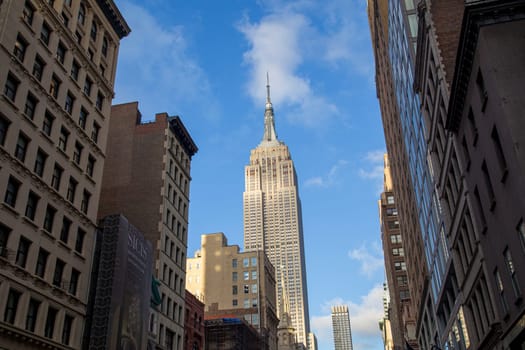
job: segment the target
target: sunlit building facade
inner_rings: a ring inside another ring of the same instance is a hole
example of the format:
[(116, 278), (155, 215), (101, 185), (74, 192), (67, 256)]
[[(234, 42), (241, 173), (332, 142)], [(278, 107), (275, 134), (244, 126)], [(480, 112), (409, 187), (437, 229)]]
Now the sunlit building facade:
[(275, 128), (273, 107), (270, 99), (268, 86), (264, 125), (264, 134), (263, 139), (257, 147), (251, 151), (250, 164), (245, 167), (245, 190), (243, 195), (244, 211), (244, 246), (246, 251), (257, 250), (264, 250), (276, 269), (277, 305), (281, 305), (284, 287), (288, 295), (291, 322), (297, 336), (297, 342), (306, 347), (308, 334), (310, 330), (303, 235), (301, 208), (298, 190), (297, 178), (293, 162), (288, 148), (283, 142), (278, 140)]
[(10, 349), (81, 349), (86, 322), (90, 277), (92, 268), (98, 205), (105, 159), (112, 98), (120, 40), (129, 34), (130, 29), (113, 1), (18, 0), (0, 2), (0, 84), (2, 88), (0, 99), (0, 293), (0, 347)]

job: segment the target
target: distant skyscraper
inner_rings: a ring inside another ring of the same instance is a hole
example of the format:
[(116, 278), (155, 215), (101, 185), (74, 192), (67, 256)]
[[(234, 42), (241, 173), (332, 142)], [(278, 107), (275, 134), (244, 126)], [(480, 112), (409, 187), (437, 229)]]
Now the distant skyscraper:
[(280, 305), (283, 290), (281, 280), (284, 279), (284, 283), (289, 299), (289, 315), (297, 336), (297, 342), (306, 345), (309, 331), (309, 320), (304, 247), (303, 239), (301, 207), (298, 192), (297, 179), (293, 163), (288, 147), (282, 142), (277, 139), (274, 122), (274, 114), (269, 92), (268, 84), (263, 139), (259, 146), (251, 151), (250, 162), (245, 169), (244, 216), (244, 241), (245, 251), (263, 249), (276, 269), (278, 306)]
[(331, 309), (332, 322), (334, 339), (335, 350), (352, 350), (353, 348), (352, 344), (351, 329), (348, 307), (345, 305), (340, 306), (333, 306)]

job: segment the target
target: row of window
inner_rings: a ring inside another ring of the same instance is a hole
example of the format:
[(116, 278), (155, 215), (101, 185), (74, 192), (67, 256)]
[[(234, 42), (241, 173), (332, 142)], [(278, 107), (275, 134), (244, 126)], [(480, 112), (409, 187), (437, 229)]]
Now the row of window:
[[(4, 87), (3, 95), (14, 103), (16, 98), (17, 93), (20, 80), (9, 71)], [(34, 122), (39, 102), (38, 98), (28, 90), (26, 97), (25, 103), (23, 108), (25, 117)], [(56, 117), (46, 109), (42, 126), (42, 130), (45, 135), (51, 136), (52, 128)], [(64, 105), (64, 110), (70, 115), (72, 115), (76, 99), (72, 92), (68, 90)], [(81, 105), (79, 113), (77, 124), (85, 131), (89, 116), (88, 111)], [(58, 90), (61, 83), (54, 74), (50, 84), (49, 93), (56, 98), (58, 95)], [(101, 126), (93, 119), (91, 134), (91, 140), (97, 144)], [(97, 97), (97, 108), (101, 109), (105, 97), (99, 93)], [(70, 132), (66, 129), (62, 134), (65, 134), (62, 141), (67, 141), (67, 137)], [(3, 131), (0, 141), (3, 141), (6, 130)], [(4, 125), (2, 129), (6, 129), (8, 125)], [(61, 148), (65, 148), (66, 144), (64, 143)], [(4, 119), (3, 124), (8, 123)]]
[[(181, 190), (184, 194), (188, 195), (188, 181), (187, 179), (183, 179), (183, 174), (181, 170), (179, 173), (179, 170), (172, 159), (170, 159), (168, 172), (170, 176), (171, 176), (175, 183)], [(175, 202), (175, 198), (176, 196), (174, 194), (172, 201)], [(168, 196), (170, 196), (172, 191), (168, 191)]]
[[(80, 25), (78, 30), (75, 30), (75, 39), (77, 40), (78, 44), (82, 46), (84, 27), (86, 23), (86, 5), (81, 4), (78, 11), (78, 19), (77, 24)], [(92, 20), (89, 34), (90, 40), (88, 51), (88, 55), (91, 61), (93, 61), (94, 55), (94, 51), (99, 30), (98, 20), (96, 17)], [(29, 26), (32, 27), (36, 9), (30, 0), (26, 0), (23, 11), (22, 17)], [(53, 31), (50, 25), (45, 21), (44, 21), (41, 28), (40, 37), (41, 40), (46, 46), (49, 45), (50, 39)], [(100, 51), (104, 59), (108, 58), (109, 40), (105, 35), (100, 44)], [(69, 29), (70, 20), (69, 9), (66, 11), (62, 11), (61, 16), (62, 23)], [(101, 73), (104, 75), (105, 68)], [(105, 66), (101, 64), (101, 69)]]
[[(32, 248), (32, 241), (24, 236), (20, 236), (16, 253), (9, 250), (7, 246), (11, 232), (11, 229), (4, 225), (0, 225), (0, 256), (5, 259), (10, 260), (14, 259), (14, 264), (33, 273), (40, 278), (46, 279), (46, 273), (49, 267), (50, 253), (41, 247), (37, 247)], [(66, 263), (57, 257), (55, 261), (55, 266), (52, 278), (52, 285), (56, 287), (64, 290), (73, 295), (77, 295), (78, 285), (82, 274), (74, 268), (71, 268), (68, 281), (64, 277), (66, 267)], [(82, 250), (85, 232), (79, 229), (77, 236), (77, 240), (75, 244), (75, 248), (78, 252)], [(35, 254), (37, 254), (35, 263), (30, 270), (28, 263)]]
[[(244, 299), (243, 302), (243, 307), (246, 308), (257, 307), (258, 305), (258, 299)], [(236, 306), (240, 305), (238, 303), (238, 299), (233, 299), (232, 302), (232, 306), (236, 307)]]
[(175, 243), (175, 242), (169, 239), (169, 238), (166, 234), (164, 242), (164, 252), (171, 260), (175, 262), (175, 264), (181, 267), (182, 268), (184, 268), (185, 260), (185, 254), (178, 245), (177, 247)]
[(178, 293), (183, 296), (184, 286), (184, 282), (183, 278), (179, 278), (178, 274), (174, 272), (172, 268), (169, 268), (167, 264), (164, 264), (163, 267), (162, 279), (164, 283), (166, 283), (169, 287), (169, 288)]
[[(71, 335), (75, 320), (74, 316), (60, 310), (60, 308), (48, 305), (44, 302), (36, 297), (31, 296), (27, 302), (27, 313), (24, 315), (18, 315), (18, 310), (23, 308), (21, 304), (24, 300), (22, 292), (14, 288), (10, 288), (7, 299), (3, 318), (4, 322), (11, 324), (22, 323), (22, 317), (24, 317), (24, 328), (31, 333), (42, 327), (37, 327), (39, 320), (39, 315), (45, 312), (45, 317), (40, 317), (41, 323), (43, 320), (43, 336), (55, 340), (60, 339), (60, 342), (69, 346), (71, 339)], [(59, 317), (62, 312), (64, 313), (61, 325), (63, 329), (59, 332), (58, 327), (60, 326)]]
[[(257, 265), (257, 257), (253, 257), (249, 258), (243, 258), (242, 261), (242, 266), (245, 267), (249, 267), (250, 265), (250, 261), (252, 267), (256, 267)], [(237, 268), (238, 266), (238, 259), (234, 258), (233, 260), (232, 258), (232, 268)]]
[(161, 312), (163, 313), (169, 318), (173, 320), (178, 322), (179, 324), (182, 322), (183, 312), (182, 305), (180, 305), (169, 297), (168, 297), (163, 293), (162, 292), (161, 299), (162, 300), (161, 307)]
[[(253, 271), (243, 271), (243, 280), (257, 280), (257, 271), (255, 270), (251, 270)], [(232, 281), (237, 281), (238, 279), (238, 272), (234, 271), (233, 273), (232, 271)]]
[[(251, 294), (249, 293), (256, 294), (258, 291), (258, 286), (257, 284), (253, 284), (249, 285), (248, 284), (244, 284), (243, 287), (243, 293), (246, 294)], [(238, 293), (238, 287), (237, 285), (233, 285), (232, 288), (232, 293), (233, 295), (237, 295)]]

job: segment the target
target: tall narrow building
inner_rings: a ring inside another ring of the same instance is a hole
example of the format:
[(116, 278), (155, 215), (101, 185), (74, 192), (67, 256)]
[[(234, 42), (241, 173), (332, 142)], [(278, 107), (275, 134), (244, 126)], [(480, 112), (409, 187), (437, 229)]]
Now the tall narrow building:
[(351, 332), (351, 327), (349, 315), (348, 306), (344, 305), (338, 306), (332, 306), (331, 311), (332, 323), (334, 339), (334, 350), (353, 350)]
[(267, 96), (264, 123), (264, 134), (263, 139), (257, 147), (251, 151), (250, 162), (245, 169), (245, 191), (243, 195), (244, 207), (244, 243), (245, 251), (263, 249), (276, 269), (278, 305), (281, 305), (283, 280), (289, 299), (289, 313), (292, 325), (297, 335), (297, 342), (306, 346), (309, 329), (309, 319), (304, 248), (300, 199), (298, 193), (297, 177), (288, 147), (282, 142), (277, 139), (274, 122), (274, 112), (270, 97), (269, 85), (267, 85)]

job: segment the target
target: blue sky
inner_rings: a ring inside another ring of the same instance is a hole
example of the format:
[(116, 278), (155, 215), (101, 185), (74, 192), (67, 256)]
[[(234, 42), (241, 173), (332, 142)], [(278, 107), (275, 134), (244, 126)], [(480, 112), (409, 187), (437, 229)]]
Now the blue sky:
[(367, 21), (365, 0), (296, 1), (266, 0), (253, 1), (179, 0), (115, 0), (132, 29), (131, 34), (121, 42), (114, 103), (138, 101), (144, 120), (151, 120), (159, 111), (180, 116), (200, 149), (192, 160), (192, 172), (188, 255), (192, 256), (199, 247), (201, 233), (224, 232), (230, 244), (243, 245), (242, 195), (244, 188), (244, 166), (248, 164), (250, 152), (262, 139), (266, 72), (270, 73), (271, 95), (275, 111), (277, 136), (289, 146), (298, 175), (303, 216), (311, 326), (318, 338), (320, 350), (333, 349), (330, 306), (336, 304), (349, 304), (355, 350), (383, 349), (377, 322), (382, 314), (382, 285), (384, 277), (377, 205), (377, 200), (382, 187), (382, 156), (385, 146), (374, 82), (374, 64)]

